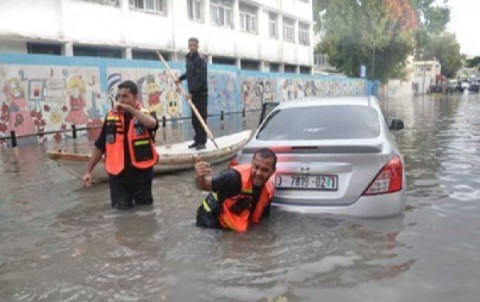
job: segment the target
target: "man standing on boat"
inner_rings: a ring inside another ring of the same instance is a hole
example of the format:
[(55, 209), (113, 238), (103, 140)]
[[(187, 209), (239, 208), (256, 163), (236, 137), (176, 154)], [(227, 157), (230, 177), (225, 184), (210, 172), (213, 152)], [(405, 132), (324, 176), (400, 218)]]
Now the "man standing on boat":
[[(186, 72), (177, 79), (175, 84), (179, 84), (183, 80), (187, 79), (189, 95), (186, 96), (191, 98), (193, 103), (203, 119), (206, 123), (208, 112), (207, 113), (208, 99), (207, 61), (204, 56), (198, 52), (198, 46), (199, 42), (197, 38), (192, 37), (188, 41), (189, 52), (186, 57)], [(195, 132), (194, 141), (188, 148), (196, 148), (197, 150), (206, 149), (205, 145), (207, 140), (207, 134), (201, 123), (192, 110), (191, 116), (192, 124)]]
[(261, 217), (269, 215), (271, 201), (274, 193), (274, 185), (270, 178), (274, 174), (276, 165), (277, 158), (274, 152), (267, 148), (263, 148), (256, 151), (253, 157), (251, 164), (234, 166), (218, 174), (212, 176), (212, 170), (209, 164), (203, 161), (197, 162), (195, 166), (196, 174), (195, 181), (197, 189), (210, 192), (203, 201), (197, 211), (197, 218), (196, 222), (197, 226), (208, 228), (213, 228), (230, 229), (239, 232), (245, 232), (251, 223), (258, 223)]
[(152, 190), (153, 166), (158, 162), (158, 156), (154, 144), (155, 132), (158, 128), (158, 122), (155, 116), (150, 114), (145, 109), (141, 109), (137, 99), (138, 89), (134, 81), (124, 81), (118, 87), (118, 101), (107, 115), (100, 134), (95, 143), (91, 158), (82, 180), (83, 187), (91, 187), (92, 172), (97, 163), (101, 160), (103, 154), (105, 154), (105, 168), (109, 175), (111, 202), (112, 207), (118, 209), (129, 209), (135, 204), (153, 204)]

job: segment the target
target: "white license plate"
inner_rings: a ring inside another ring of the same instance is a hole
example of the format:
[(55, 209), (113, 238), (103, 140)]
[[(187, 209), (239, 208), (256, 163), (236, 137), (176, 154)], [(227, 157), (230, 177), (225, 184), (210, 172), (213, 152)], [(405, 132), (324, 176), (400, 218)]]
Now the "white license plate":
[(276, 174), (276, 188), (281, 189), (303, 189), (326, 190), (337, 190), (338, 183), (336, 175), (310, 175), (288, 174)]

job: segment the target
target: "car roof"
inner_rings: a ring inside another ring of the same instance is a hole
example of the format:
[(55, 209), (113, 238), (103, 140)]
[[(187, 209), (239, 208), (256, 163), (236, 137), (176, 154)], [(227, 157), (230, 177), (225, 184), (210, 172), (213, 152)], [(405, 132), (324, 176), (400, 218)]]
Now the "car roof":
[(377, 99), (373, 96), (348, 96), (344, 97), (309, 97), (296, 99), (292, 101), (281, 102), (277, 108), (278, 109), (294, 108), (303, 107), (328, 106), (335, 105), (346, 106), (351, 105), (371, 107), (378, 107), (378, 103)]

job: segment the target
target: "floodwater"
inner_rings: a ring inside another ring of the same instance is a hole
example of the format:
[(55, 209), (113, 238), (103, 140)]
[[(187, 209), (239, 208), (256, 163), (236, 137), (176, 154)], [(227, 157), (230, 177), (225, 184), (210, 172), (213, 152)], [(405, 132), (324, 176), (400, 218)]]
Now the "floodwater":
[[(90, 148), (86, 139), (20, 147), (17, 154), (8, 149), (0, 149), (0, 301), (273, 301), (478, 301), (480, 294), (480, 164), (480, 97), (474, 94), (439, 98), (391, 99), (381, 102), (387, 117), (404, 119), (406, 128), (394, 135), (405, 156), (408, 190), (407, 208), (403, 215), (385, 219), (358, 219), (321, 215), (305, 215), (273, 210), (271, 217), (244, 234), (195, 228), (195, 212), (204, 194), (194, 190), (193, 171), (185, 171), (154, 178), (154, 205), (124, 212), (110, 209), (108, 183), (98, 184), (89, 189), (80, 189), (79, 180), (66, 173), (45, 157), (49, 149), (63, 148), (86, 150)], [(240, 116), (227, 116), (223, 128), (217, 118), (210, 121), (216, 136), (256, 126), (258, 115), (251, 115), (244, 122)], [(158, 133), (160, 142), (174, 142), (189, 136), (189, 123), (169, 125)], [(223, 164), (215, 167), (218, 172), (227, 165)]]

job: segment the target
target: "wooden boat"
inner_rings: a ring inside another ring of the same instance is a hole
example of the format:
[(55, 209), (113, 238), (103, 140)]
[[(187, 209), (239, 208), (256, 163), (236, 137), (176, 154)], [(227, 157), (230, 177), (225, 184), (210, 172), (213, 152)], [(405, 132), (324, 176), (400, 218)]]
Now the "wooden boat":
[[(187, 146), (193, 142), (191, 141), (160, 146), (156, 146), (157, 153), (159, 154), (159, 161), (154, 167), (154, 173), (159, 174), (194, 168), (194, 158), (198, 155), (204, 160), (210, 163), (219, 163), (227, 160), (233, 158), (240, 149), (248, 140), (251, 134), (251, 130), (248, 130), (216, 138), (215, 141), (218, 146), (218, 150), (210, 140), (206, 143), (206, 149), (201, 150), (189, 149)], [(82, 178), (91, 155), (89, 154), (70, 153), (60, 150), (53, 152), (48, 152), (48, 157), (54, 161), (62, 168), (69, 173), (79, 178)], [(108, 178), (102, 159), (95, 168), (92, 174), (92, 181), (97, 182), (109, 179)]]

